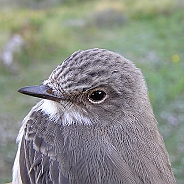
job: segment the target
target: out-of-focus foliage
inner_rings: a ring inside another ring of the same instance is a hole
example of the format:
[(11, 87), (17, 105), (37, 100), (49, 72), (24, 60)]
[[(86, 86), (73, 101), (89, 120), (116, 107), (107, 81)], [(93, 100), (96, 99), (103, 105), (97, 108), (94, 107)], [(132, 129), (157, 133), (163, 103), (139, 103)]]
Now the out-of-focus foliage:
[(16, 33), (24, 40), (24, 45), (21, 47), (19, 52), (13, 53), (13, 63), (16, 67), (12, 70), (3, 65), (2, 60), (0, 63), (0, 84), (1, 88), (0, 93), (0, 183), (11, 181), (11, 170), (16, 151), (16, 147), (15, 140), (23, 118), (28, 113), (30, 109), (38, 100), (34, 98), (18, 94), (17, 89), (26, 85), (34, 85), (39, 84), (46, 79), (53, 69), (72, 53), (77, 50), (95, 47), (106, 48), (119, 53), (135, 62), (138, 67), (142, 69), (148, 85), (149, 93), (154, 112), (159, 124), (159, 128), (164, 138), (170, 157), (175, 175), (179, 184), (184, 182), (184, 140), (183, 136), (184, 130), (184, 47), (184, 4), (182, 0), (154, 0), (156, 1), (142, 0), (137, 1), (131, 0), (119, 0), (81, 1), (83, 0), (47, 1), (39, 0), (31, 1), (15, 0), (15, 4), (0, 0), (3, 6), (0, 7), (0, 58), (7, 44)]

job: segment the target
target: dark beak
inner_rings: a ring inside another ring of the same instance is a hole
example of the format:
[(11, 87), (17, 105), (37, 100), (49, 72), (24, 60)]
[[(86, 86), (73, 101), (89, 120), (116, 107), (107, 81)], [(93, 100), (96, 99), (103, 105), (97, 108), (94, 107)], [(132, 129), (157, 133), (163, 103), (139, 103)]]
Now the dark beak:
[(60, 101), (61, 99), (53, 95), (52, 90), (49, 86), (43, 85), (39, 85), (41, 86), (27, 86), (19, 89), (18, 92), (22, 93), (23, 94), (32, 96), (40, 98), (47, 99), (55, 101)]

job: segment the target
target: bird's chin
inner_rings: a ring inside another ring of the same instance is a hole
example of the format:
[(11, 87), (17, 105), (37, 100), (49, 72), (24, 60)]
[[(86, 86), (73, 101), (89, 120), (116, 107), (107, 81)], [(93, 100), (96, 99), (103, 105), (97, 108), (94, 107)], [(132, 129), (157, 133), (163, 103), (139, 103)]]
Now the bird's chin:
[(63, 114), (64, 110), (63, 106), (61, 104), (51, 100), (49, 100), (45, 99), (41, 101), (38, 110), (40, 110), (44, 113), (48, 115), (50, 119), (59, 119), (61, 114)]

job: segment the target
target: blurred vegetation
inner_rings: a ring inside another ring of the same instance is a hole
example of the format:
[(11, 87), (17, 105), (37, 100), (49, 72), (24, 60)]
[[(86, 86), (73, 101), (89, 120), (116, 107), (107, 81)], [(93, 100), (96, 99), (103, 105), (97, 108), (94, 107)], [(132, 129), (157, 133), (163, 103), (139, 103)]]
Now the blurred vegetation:
[(1, 88), (0, 93), (0, 183), (11, 182), (11, 170), (17, 147), (15, 140), (22, 120), (32, 107), (39, 100), (34, 98), (24, 96), (17, 93), (17, 89), (26, 85), (34, 85), (39, 84), (46, 79), (53, 69), (76, 50), (96, 47), (109, 49), (119, 53), (133, 61), (143, 72), (148, 85), (149, 93), (154, 112), (159, 124), (159, 128), (164, 138), (178, 184), (184, 183), (184, 111), (184, 35), (184, 4), (182, 0), (154, 0), (156, 1), (142, 0), (137, 1), (131, 0), (116, 0), (112, 1), (108, 0), (92, 1), (73, 0), (65, 1), (45, 1), (36, 0), (31, 3), (31, 1), (16, 0), (15, 4), (0, 0), (2, 4), (0, 14), (0, 53), (2, 53), (6, 44), (14, 34), (19, 34), (24, 40), (24, 45), (19, 52), (14, 55), (14, 61), (17, 69), (13, 71), (9, 70), (0, 61), (0, 84)]

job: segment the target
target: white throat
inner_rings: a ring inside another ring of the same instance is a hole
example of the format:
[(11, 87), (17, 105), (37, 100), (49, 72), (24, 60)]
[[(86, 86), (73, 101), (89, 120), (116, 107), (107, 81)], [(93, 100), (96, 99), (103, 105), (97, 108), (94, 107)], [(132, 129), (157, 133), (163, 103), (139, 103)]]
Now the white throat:
[(92, 123), (89, 118), (82, 114), (86, 113), (84, 112), (80, 109), (81, 113), (75, 108), (72, 105), (68, 107), (70, 108), (65, 107), (65, 108), (60, 104), (56, 102), (49, 100), (43, 100), (43, 102), (38, 109), (39, 110), (41, 110), (48, 115), (49, 115), (50, 119), (57, 121), (59, 119), (57, 118), (62, 118), (62, 123), (64, 126), (68, 126), (74, 124), (92, 125)]

